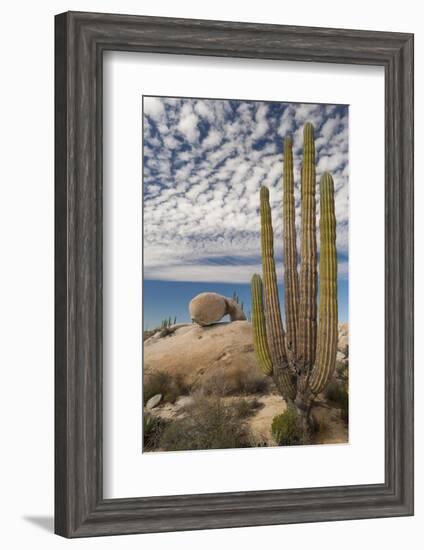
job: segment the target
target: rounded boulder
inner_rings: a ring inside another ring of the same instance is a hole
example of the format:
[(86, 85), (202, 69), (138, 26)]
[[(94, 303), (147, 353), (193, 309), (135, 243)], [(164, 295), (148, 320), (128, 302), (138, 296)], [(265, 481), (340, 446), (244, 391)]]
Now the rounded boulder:
[(189, 310), (192, 320), (201, 326), (207, 326), (219, 322), (227, 312), (227, 305), (225, 297), (213, 292), (205, 292), (199, 294), (192, 299), (189, 304)]

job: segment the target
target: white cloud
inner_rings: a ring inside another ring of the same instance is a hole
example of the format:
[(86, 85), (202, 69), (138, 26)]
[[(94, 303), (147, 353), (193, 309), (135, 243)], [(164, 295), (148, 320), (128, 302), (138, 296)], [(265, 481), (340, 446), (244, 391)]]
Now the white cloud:
[(163, 138), (163, 139), (165, 147), (170, 148), (168, 149), (173, 149), (177, 148), (179, 143), (172, 135), (168, 135)]
[(333, 172), (343, 165), (345, 161), (345, 155), (342, 153), (336, 153), (332, 155), (324, 155), (320, 157), (317, 166), (317, 173), (321, 173), (327, 171)]
[(181, 133), (185, 135), (190, 142), (194, 142), (198, 140), (199, 134), (197, 127), (198, 117), (193, 113), (188, 115), (181, 119), (178, 125), (178, 129)]
[(249, 282), (254, 273), (259, 273), (263, 270), (260, 264), (245, 266), (244, 265), (242, 271), (238, 265), (220, 265), (216, 266), (204, 265), (185, 264), (176, 266), (170, 266), (167, 274), (163, 270), (152, 268), (145, 269), (144, 276), (147, 279), (166, 280), (200, 282), (218, 282), (247, 283)]
[(202, 117), (210, 121), (213, 121), (214, 117), (214, 113), (213, 108), (210, 104), (210, 102), (206, 101), (198, 100), (200, 101), (196, 101), (194, 109), (197, 114)]
[(190, 102), (185, 102), (182, 107), (178, 124), (177, 129), (187, 138), (189, 142), (193, 143), (197, 141), (199, 137), (199, 132), (197, 127), (198, 121), (198, 116), (194, 113)]
[(220, 133), (216, 129), (212, 129), (204, 140), (203, 139), (202, 146), (206, 149), (210, 149), (215, 147), (222, 141), (222, 137)]
[(287, 106), (284, 111), (280, 121), (280, 124), (278, 130), (278, 134), (283, 138), (290, 134), (294, 128), (295, 120), (294, 114), (295, 116), (295, 109), (291, 106)]
[(147, 96), (142, 99), (144, 99), (143, 103), (144, 113), (149, 116), (158, 121), (165, 113), (164, 105), (162, 100), (160, 98), (152, 97)]
[(320, 133), (323, 138), (329, 140), (334, 133), (335, 131), (339, 126), (340, 124), (340, 117), (336, 117), (334, 118), (330, 118), (326, 120), (326, 121), (322, 126)]
[(268, 107), (264, 104), (260, 104), (256, 112), (255, 119), (255, 125), (253, 134), (251, 139), (257, 140), (264, 136), (269, 128), (266, 116), (268, 111)]
[(190, 189), (186, 194), (186, 197), (193, 201), (195, 201), (200, 194), (207, 190), (208, 186), (208, 185), (207, 181), (203, 181), (203, 182), (193, 186)]
[[(292, 133), (294, 142), (294, 167), (297, 229), (300, 225), (300, 172), (303, 143), (303, 126), (306, 121), (313, 121), (316, 130), (317, 170), (317, 223), (319, 219), (319, 177), (325, 169), (333, 173), (336, 194), (337, 244), (339, 252), (348, 253), (348, 116), (341, 116), (333, 106), (290, 104), (278, 116), (264, 103), (247, 102), (236, 105), (220, 100), (158, 100), (154, 98), (143, 98), (148, 105), (149, 117), (155, 121), (155, 126), (145, 120), (144, 167), (144, 243), (145, 277), (172, 280), (248, 282), (253, 272), (261, 270), (259, 263), (260, 250), (259, 187), (266, 184), (270, 189), (276, 252), (282, 254), (282, 210), (283, 138), (288, 132)], [(265, 141), (261, 150), (257, 145), (259, 139)]]

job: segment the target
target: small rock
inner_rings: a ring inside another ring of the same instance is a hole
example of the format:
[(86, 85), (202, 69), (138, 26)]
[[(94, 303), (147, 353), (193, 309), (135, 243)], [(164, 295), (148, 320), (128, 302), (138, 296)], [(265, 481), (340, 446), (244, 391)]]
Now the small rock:
[(148, 400), (145, 406), (146, 410), (150, 410), (154, 408), (159, 404), (162, 399), (162, 394), (156, 394)]

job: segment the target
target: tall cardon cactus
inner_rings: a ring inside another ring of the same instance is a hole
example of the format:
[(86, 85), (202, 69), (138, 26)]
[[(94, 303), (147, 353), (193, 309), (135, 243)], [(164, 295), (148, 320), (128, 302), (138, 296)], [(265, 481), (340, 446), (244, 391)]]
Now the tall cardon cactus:
[(289, 136), (284, 141), (283, 198), (284, 291), (286, 331), (284, 331), (281, 315), (274, 255), (274, 240), (268, 187), (261, 187), (260, 194), (262, 276), (255, 274), (251, 280), (252, 300), (252, 320), (255, 352), (260, 366), (264, 374), (273, 376), (278, 389), (289, 406), (297, 411), (305, 442), (310, 438), (312, 427), (311, 411), (314, 399), (326, 386), (333, 374), (336, 361), (338, 326), (336, 229), (333, 177), (326, 171), (320, 179), (320, 244), (319, 277), (320, 284), (319, 321), (317, 326), (317, 270), (316, 207), (315, 190), (316, 186), (314, 129), (311, 123), (307, 123), (304, 128), (304, 153), (301, 177), (300, 274), (297, 268), (297, 253), (292, 142)]

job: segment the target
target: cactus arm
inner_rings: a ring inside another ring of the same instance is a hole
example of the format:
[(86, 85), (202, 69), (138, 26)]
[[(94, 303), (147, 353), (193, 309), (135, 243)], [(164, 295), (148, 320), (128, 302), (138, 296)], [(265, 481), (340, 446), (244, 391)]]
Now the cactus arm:
[(304, 156), (301, 177), (301, 255), (300, 278), (299, 314), (298, 337), (298, 353), (302, 371), (309, 373), (314, 363), (316, 350), (317, 314), (317, 275), (316, 212), (315, 189), (316, 184), (314, 130), (312, 123), (307, 123), (304, 128)]
[(274, 380), (278, 389), (288, 403), (292, 401), (296, 394), (296, 388), (293, 382), (291, 373), (288, 368), (285, 344), (285, 336), (281, 316), (274, 256), (273, 237), (273, 233), (270, 204), (269, 203), (269, 192), (267, 187), (262, 187), (260, 193), (261, 229), (261, 243), (263, 278), (264, 278), (264, 295), (266, 330), (269, 350), (272, 361)]
[(290, 358), (296, 359), (297, 353), (297, 331), (299, 311), (299, 282), (297, 268), (297, 252), (296, 239), (294, 185), (293, 166), (292, 141), (290, 137), (286, 137), (284, 141), (284, 161), (283, 184), (283, 230), (284, 252), (284, 279), (285, 301), (286, 335), (286, 351)]
[(337, 273), (336, 228), (334, 197), (334, 185), (332, 176), (326, 171), (321, 177), (320, 186), (321, 211), (320, 218), (320, 298), (317, 355), (316, 364), (312, 372), (309, 383), (312, 392), (317, 395), (324, 389), (334, 372), (336, 361), (338, 333)]
[(273, 366), (268, 344), (263, 298), (263, 289), (261, 277), (255, 273), (251, 280), (252, 302), (252, 317), (253, 339), (256, 358), (263, 373), (269, 376), (273, 375), (274, 380), (278, 389), (289, 405), (294, 400), (296, 395), (296, 387), (293, 382), (291, 374), (285, 365)]
[(255, 273), (251, 280), (252, 304), (252, 322), (254, 349), (260, 367), (264, 374), (270, 376), (273, 374), (273, 367), (268, 345), (267, 339), (265, 317), (263, 303), (263, 290), (261, 277)]
[(268, 337), (269, 347), (272, 359), (274, 365), (281, 365), (287, 363), (283, 327), (281, 316), (278, 290), (274, 256), (273, 235), (273, 231), (268, 187), (263, 186), (260, 191), (261, 238), (262, 265), (263, 273), (266, 319), (266, 326)]

